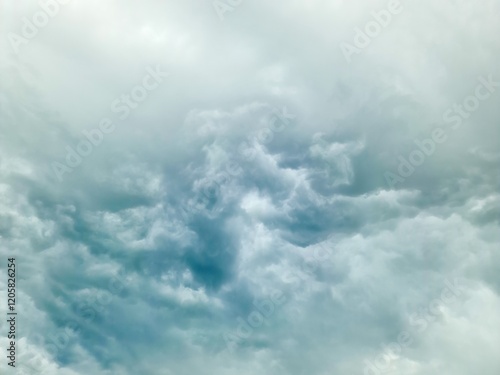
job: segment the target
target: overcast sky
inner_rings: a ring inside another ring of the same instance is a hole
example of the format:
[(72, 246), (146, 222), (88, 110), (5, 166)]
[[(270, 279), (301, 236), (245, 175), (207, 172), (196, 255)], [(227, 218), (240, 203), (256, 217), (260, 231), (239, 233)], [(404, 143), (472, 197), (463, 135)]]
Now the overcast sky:
[[(17, 305), (16, 370), (2, 357), (0, 367), (2, 374), (81, 375), (215, 375), (385, 375), (499, 375), (500, 319), (500, 105), (500, 0), (466, 1), (223, 0), (141, 1), (121, 0), (5, 1), (0, 4), (0, 265), (1, 312), (7, 304), (7, 257), (17, 257)], [(8, 347), (7, 322), (2, 322), (0, 340), (3, 354)]]

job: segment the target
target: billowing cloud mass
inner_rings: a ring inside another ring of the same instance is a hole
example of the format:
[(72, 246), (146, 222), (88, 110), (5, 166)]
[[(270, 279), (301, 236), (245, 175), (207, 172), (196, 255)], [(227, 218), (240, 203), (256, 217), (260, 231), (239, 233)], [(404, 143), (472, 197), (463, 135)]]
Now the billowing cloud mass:
[(498, 375), (500, 338), (500, 150), (500, 0), (466, 1), (221, 0), (147, 1), (45, 0), (1, 2), (0, 76), (0, 280), (2, 315), (7, 305), (7, 258), (16, 257), (16, 369), (8, 365), (8, 324), (3, 314), (0, 369), (4, 374), (81, 375), (164, 375), (191, 374), (254, 375), (400, 374), (417, 375)]

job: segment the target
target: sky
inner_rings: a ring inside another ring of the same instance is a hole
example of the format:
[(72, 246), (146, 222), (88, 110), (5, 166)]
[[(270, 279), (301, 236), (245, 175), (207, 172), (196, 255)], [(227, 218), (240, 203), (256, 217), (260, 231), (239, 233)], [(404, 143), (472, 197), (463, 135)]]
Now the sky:
[[(0, 3), (0, 315), (7, 316), (7, 258), (16, 258), (16, 369), (4, 355), (0, 361), (2, 374), (39, 375), (182, 375), (186, 374), (252, 375), (385, 375), (499, 375), (500, 317), (500, 105), (500, 1), (431, 0), (411, 1), (275, 0), (185, 0), (181, 1), (79, 0), (5, 1)], [(2, 353), (10, 346), (6, 317), (0, 326)]]

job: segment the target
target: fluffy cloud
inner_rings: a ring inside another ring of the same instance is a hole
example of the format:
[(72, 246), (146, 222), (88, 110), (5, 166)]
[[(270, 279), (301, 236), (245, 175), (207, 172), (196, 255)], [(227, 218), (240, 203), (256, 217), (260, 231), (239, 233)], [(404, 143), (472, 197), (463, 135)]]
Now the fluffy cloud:
[[(232, 374), (381, 374), (389, 370), (409, 374), (497, 374), (500, 321), (498, 154), (500, 109), (496, 105), (500, 92), (493, 83), (490, 97), (462, 116), (462, 125), (456, 130), (444, 114), (466, 106), (482, 77), (500, 81), (498, 33), (499, 0), (487, 0), (479, 6), (463, 1), (401, 1), (401, 12), (393, 15), (389, 24), (347, 61), (341, 47), (344, 42), (355, 45), (357, 29), (362, 30), (392, 2), (305, 1), (251, 2), (229, 5), (221, 21), (211, 1), (158, 2), (46, 1), (4, 5), (0, 62), (0, 253), (3, 259), (16, 256), (18, 305), (17, 368), (28, 374), (186, 374), (195, 372)], [(394, 174), (438, 127), (447, 137), (398, 183), (389, 185), (385, 175)], [(101, 131), (102, 139), (74, 165), (68, 165), (69, 154), (83, 150), (87, 131)], [(145, 97), (138, 95), (152, 68), (170, 73)], [(127, 105), (130, 113), (122, 118), (112, 105), (118, 100)], [(54, 170), (55, 162), (70, 168), (59, 179)], [(7, 290), (5, 266), (0, 272), (0, 290)], [(14, 48), (12, 33), (27, 40)], [(102, 121), (112, 122), (113, 131), (103, 132)], [(9, 347), (4, 328), (0, 342), (3, 349)], [(53, 11), (44, 25), (40, 13)], [(0, 363), (2, 371), (11, 371), (4, 358)]]

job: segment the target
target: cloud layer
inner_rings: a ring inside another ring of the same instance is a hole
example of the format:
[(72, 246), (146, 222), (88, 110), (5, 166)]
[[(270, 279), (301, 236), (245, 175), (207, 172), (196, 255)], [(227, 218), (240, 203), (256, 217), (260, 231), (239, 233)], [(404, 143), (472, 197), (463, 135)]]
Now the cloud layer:
[[(461, 0), (407, 2), (319, 0), (217, 2), (188, 0), (169, 4), (158, 1), (43, 1), (2, 4), (0, 71), (0, 251), (3, 260), (15, 255), (18, 266), (18, 370), (28, 374), (193, 374), (381, 374), (391, 372), (418, 375), (498, 375), (500, 368), (497, 351), (500, 343), (499, 213), (500, 68), (499, 22), (500, 0), (486, 0), (479, 5)], [(398, 9), (373, 37), (365, 34), (394, 6)], [(0, 290), (6, 290), (6, 267), (1, 267)], [(2, 325), (1, 346), (7, 349), (6, 325)], [(3, 358), (0, 367), (5, 372), (12, 371)], [(357, 50), (346, 58), (346, 44)]]

